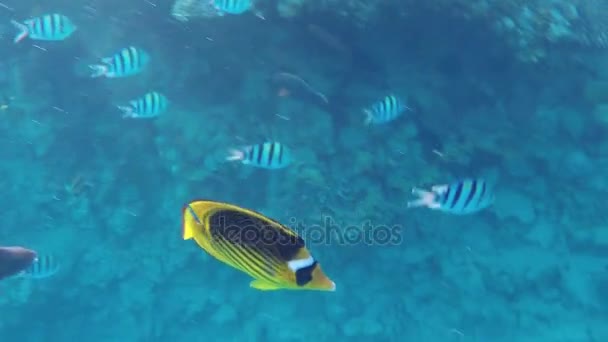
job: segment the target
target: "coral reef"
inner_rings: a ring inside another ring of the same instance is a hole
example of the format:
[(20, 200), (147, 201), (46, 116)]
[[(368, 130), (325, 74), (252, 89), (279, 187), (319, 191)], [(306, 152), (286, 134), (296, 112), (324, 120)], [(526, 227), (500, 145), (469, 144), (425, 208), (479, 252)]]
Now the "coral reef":
[[(382, 20), (382, 12), (389, 9), (402, 20), (423, 16), (432, 16), (433, 12), (437, 14), (484, 22), (487, 27), (495, 31), (512, 46), (516, 54), (521, 60), (534, 63), (545, 60), (549, 52), (560, 46), (575, 43), (581, 46), (602, 48), (608, 46), (608, 6), (604, 0), (576, 0), (572, 1), (536, 0), (529, 1), (517, 0), (440, 0), (423, 2), (412, 0), (390, 2), (377, 0), (364, 1), (360, 0), (290, 0), (260, 1), (261, 6), (275, 5), (277, 13), (284, 18), (291, 18), (304, 15), (313, 15), (317, 12), (333, 13), (338, 16), (347, 18), (360, 27), (365, 27)], [(181, 21), (190, 18), (209, 18), (217, 16), (217, 12), (207, 1), (195, 0), (175, 0), (172, 12), (173, 16)]]
[(485, 21), (489, 28), (501, 33), (508, 41), (522, 60), (530, 62), (537, 62), (543, 60), (552, 45), (574, 43), (591, 47), (605, 47), (608, 43), (608, 4), (601, 0), (586, 0), (564, 1), (540, 0), (525, 1), (521, 0), (477, 0), (473, 1), (457, 0), (443, 0), (422, 2), (411, 0), (388, 2), (384, 1), (334, 0), (309, 0), (304, 7), (300, 1), (284, 0), (276, 2), (281, 16), (292, 17), (297, 15), (296, 10), (300, 14), (313, 13), (320, 10), (331, 11), (340, 16), (348, 17), (363, 26), (382, 19), (380, 14), (387, 6), (406, 20), (419, 15), (428, 16), (430, 10), (444, 15), (449, 14), (468, 20)]
[[(325, 0), (258, 1), (261, 10), (276, 5), (283, 20), (243, 15), (219, 18), (199, 1), (181, 0), (172, 8), (146, 2), (88, 1), (86, 5), (62, 1), (82, 28), (72, 43), (2, 46), (6, 59), (0, 67), (0, 93), (6, 101), (0, 109), (0, 178), (3, 206), (0, 242), (55, 253), (63, 264), (60, 272), (49, 280), (11, 279), (0, 282), (0, 341), (153, 341), (214, 339), (218, 341), (523, 341), (608, 341), (608, 282), (606, 258), (608, 222), (605, 206), (608, 164), (608, 63), (593, 54), (605, 45), (605, 2), (530, 0), (339, 1)], [(184, 203), (201, 197), (230, 202), (262, 212), (295, 228), (310, 244), (310, 249), (337, 283), (336, 293), (260, 292), (248, 288), (248, 278), (221, 264), (181, 239), (180, 216)], [(475, 216), (458, 217), (427, 210), (406, 210), (412, 187), (445, 183), (463, 177), (484, 177), (497, 183), (495, 206)], [(72, 71), (72, 62), (90, 61), (130, 42), (149, 49), (152, 57), (149, 73), (121, 82), (92, 80)], [(224, 160), (229, 149), (269, 139), (280, 141), (294, 150), (294, 164), (283, 170), (260, 170)], [(152, 86), (167, 94), (173, 105), (166, 114), (148, 122), (123, 120), (114, 105)], [(386, 126), (364, 126), (362, 109), (390, 92), (406, 97), (414, 109)], [(269, 79), (280, 70), (301, 76), (328, 98), (326, 106), (276, 92)], [(17, 3), (15, 13), (22, 18), (44, 9), (31, 9), (26, 1)], [(551, 57), (555, 63), (546, 68), (529, 64)], [(185, 21), (168, 20), (171, 12)], [(449, 17), (451, 26), (440, 26)]]

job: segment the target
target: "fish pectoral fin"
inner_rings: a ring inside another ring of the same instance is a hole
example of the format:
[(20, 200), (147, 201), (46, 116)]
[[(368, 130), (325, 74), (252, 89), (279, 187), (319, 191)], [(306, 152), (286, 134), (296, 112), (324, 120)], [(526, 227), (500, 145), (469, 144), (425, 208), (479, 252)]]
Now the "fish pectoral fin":
[(273, 290), (277, 290), (281, 288), (275, 284), (274, 284), (261, 280), (257, 279), (259, 280), (254, 280), (250, 283), (250, 287), (260, 290), (264, 291)]

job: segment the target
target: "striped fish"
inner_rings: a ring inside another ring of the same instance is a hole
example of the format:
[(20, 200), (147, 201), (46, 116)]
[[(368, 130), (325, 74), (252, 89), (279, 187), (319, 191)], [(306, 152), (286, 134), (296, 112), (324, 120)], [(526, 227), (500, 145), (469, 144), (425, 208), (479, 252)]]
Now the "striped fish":
[(123, 113), (123, 118), (153, 118), (165, 112), (168, 106), (168, 99), (163, 95), (155, 91), (146, 93), (143, 97), (130, 101), (128, 106), (117, 106)]
[(186, 22), (192, 19), (201, 17), (204, 18), (212, 18), (217, 16), (218, 12), (216, 8), (213, 0), (209, 1), (210, 0), (201, 1), (203, 0), (176, 0), (173, 4), (171, 11), (171, 15), (176, 19), (182, 22)]
[(12, 20), (12, 24), (19, 30), (19, 32), (14, 39), (14, 43), (17, 43), (28, 37), (34, 40), (53, 41), (60, 41), (69, 37), (76, 29), (76, 27), (69, 18), (61, 14), (53, 13), (26, 20), (22, 23)]
[(223, 15), (226, 13), (236, 15), (245, 13), (253, 8), (253, 0), (213, 0), (219, 16)]
[(394, 95), (388, 95), (382, 100), (373, 104), (370, 108), (364, 109), (365, 117), (365, 124), (381, 124), (390, 122), (394, 120), (403, 114), (407, 110), (411, 109), (405, 105), (406, 104)]
[(130, 47), (124, 48), (112, 56), (108, 57), (102, 59), (102, 64), (91, 65), (89, 66), (93, 71), (91, 77), (99, 77), (104, 76), (110, 78), (126, 77), (138, 74), (144, 70), (148, 63), (150, 58), (146, 51), (132, 46), (128, 46)]
[(279, 142), (266, 142), (258, 144), (247, 146), (239, 150), (231, 150), (231, 155), (226, 159), (233, 161), (238, 160), (245, 164), (268, 169), (279, 169), (288, 166), (291, 162), (291, 154), (289, 149)]
[(50, 277), (54, 275), (59, 271), (60, 267), (59, 263), (53, 255), (38, 255), (34, 262), (18, 276), (22, 278), (37, 279), (42, 279)]
[(411, 193), (419, 197), (417, 200), (408, 202), (408, 207), (414, 207), (425, 206), (429, 208), (443, 211), (448, 213), (461, 215), (474, 213), (486, 208), (493, 204), (494, 198), (493, 190), (485, 180), (481, 179), (465, 179), (453, 183), (449, 185), (441, 185), (433, 186), (430, 191), (414, 188)]

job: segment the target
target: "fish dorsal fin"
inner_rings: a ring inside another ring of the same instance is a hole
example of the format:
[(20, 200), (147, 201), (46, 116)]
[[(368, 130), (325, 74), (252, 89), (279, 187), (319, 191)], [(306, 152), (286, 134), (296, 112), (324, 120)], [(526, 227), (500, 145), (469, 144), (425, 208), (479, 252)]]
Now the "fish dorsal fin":
[(250, 284), (250, 287), (263, 291), (276, 290), (280, 289), (280, 287), (275, 284), (272, 284), (268, 282), (262, 280), (256, 279), (257, 280), (253, 280)]

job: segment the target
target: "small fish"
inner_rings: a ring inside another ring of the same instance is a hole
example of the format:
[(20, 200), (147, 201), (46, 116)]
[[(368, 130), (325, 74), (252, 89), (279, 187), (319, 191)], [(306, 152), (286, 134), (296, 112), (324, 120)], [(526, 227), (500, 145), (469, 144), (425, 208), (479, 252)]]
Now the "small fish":
[(31, 266), (36, 258), (36, 252), (22, 247), (13, 246), (11, 247), (0, 247), (0, 280), (6, 278), (14, 276)]
[(178, 20), (182, 22), (186, 22), (192, 19), (200, 17), (207, 18), (212, 18), (217, 16), (218, 12), (216, 8), (213, 0), (176, 0), (173, 5), (171, 11), (172, 16)]
[(365, 117), (365, 124), (381, 124), (390, 122), (394, 120), (403, 114), (407, 110), (412, 110), (403, 103), (400, 99), (393, 95), (389, 95), (382, 100), (375, 103), (370, 108), (364, 109)]
[(163, 95), (155, 91), (146, 93), (143, 97), (130, 101), (128, 106), (117, 106), (124, 113), (122, 118), (153, 118), (165, 112), (168, 106), (168, 99)]
[(150, 58), (147, 52), (141, 49), (131, 46), (124, 48), (112, 56), (101, 59), (102, 64), (97, 64), (88, 66), (93, 70), (91, 77), (95, 78), (103, 76), (110, 78), (126, 77), (138, 74), (144, 70), (148, 63)]
[(36, 279), (42, 279), (50, 277), (56, 274), (59, 270), (60, 266), (56, 259), (53, 255), (39, 255), (30, 266), (19, 274), (19, 277), (23, 278)]
[(300, 100), (323, 106), (327, 105), (329, 101), (325, 95), (314, 88), (307, 82), (299, 76), (297, 75), (285, 72), (274, 73), (270, 78), (270, 81), (273, 86), (277, 88), (277, 95), (283, 97), (292, 96)]
[(230, 14), (237, 15), (245, 13), (253, 8), (253, 0), (213, 0), (216, 8), (218, 11), (218, 15), (224, 15), (225, 13)]
[(259, 213), (227, 203), (199, 200), (187, 204), (183, 210), (183, 240), (194, 239), (199, 246), (213, 257), (226, 264), (251, 276), (254, 280), (250, 283), (250, 287), (260, 290), (277, 290), (281, 289), (335, 291), (336, 285), (323, 272), (320, 265), (309, 252), (303, 239), (287, 227)]
[(0, 102), (0, 110), (3, 111), (8, 110), (10, 107), (11, 102), (13, 99), (13, 97), (5, 96), (7, 95), (2, 95), (2, 98)]
[(465, 179), (453, 183), (449, 185), (437, 185), (432, 187), (430, 191), (414, 188), (411, 193), (419, 197), (418, 199), (407, 203), (408, 207), (418, 207), (423, 206), (449, 213), (461, 215), (474, 213), (486, 208), (493, 204), (494, 200), (494, 195), (493, 190), (484, 179)]
[(288, 166), (291, 162), (291, 153), (289, 149), (279, 142), (266, 142), (258, 144), (247, 146), (239, 150), (230, 150), (231, 153), (227, 160), (232, 161), (240, 161), (244, 164), (269, 169), (279, 169)]
[(19, 30), (19, 32), (14, 39), (14, 43), (17, 43), (29, 36), (32, 40), (55, 41), (61, 41), (67, 38), (76, 30), (76, 26), (71, 21), (68, 17), (60, 14), (53, 13), (26, 20), (22, 23), (14, 20), (11, 21), (14, 26)]

